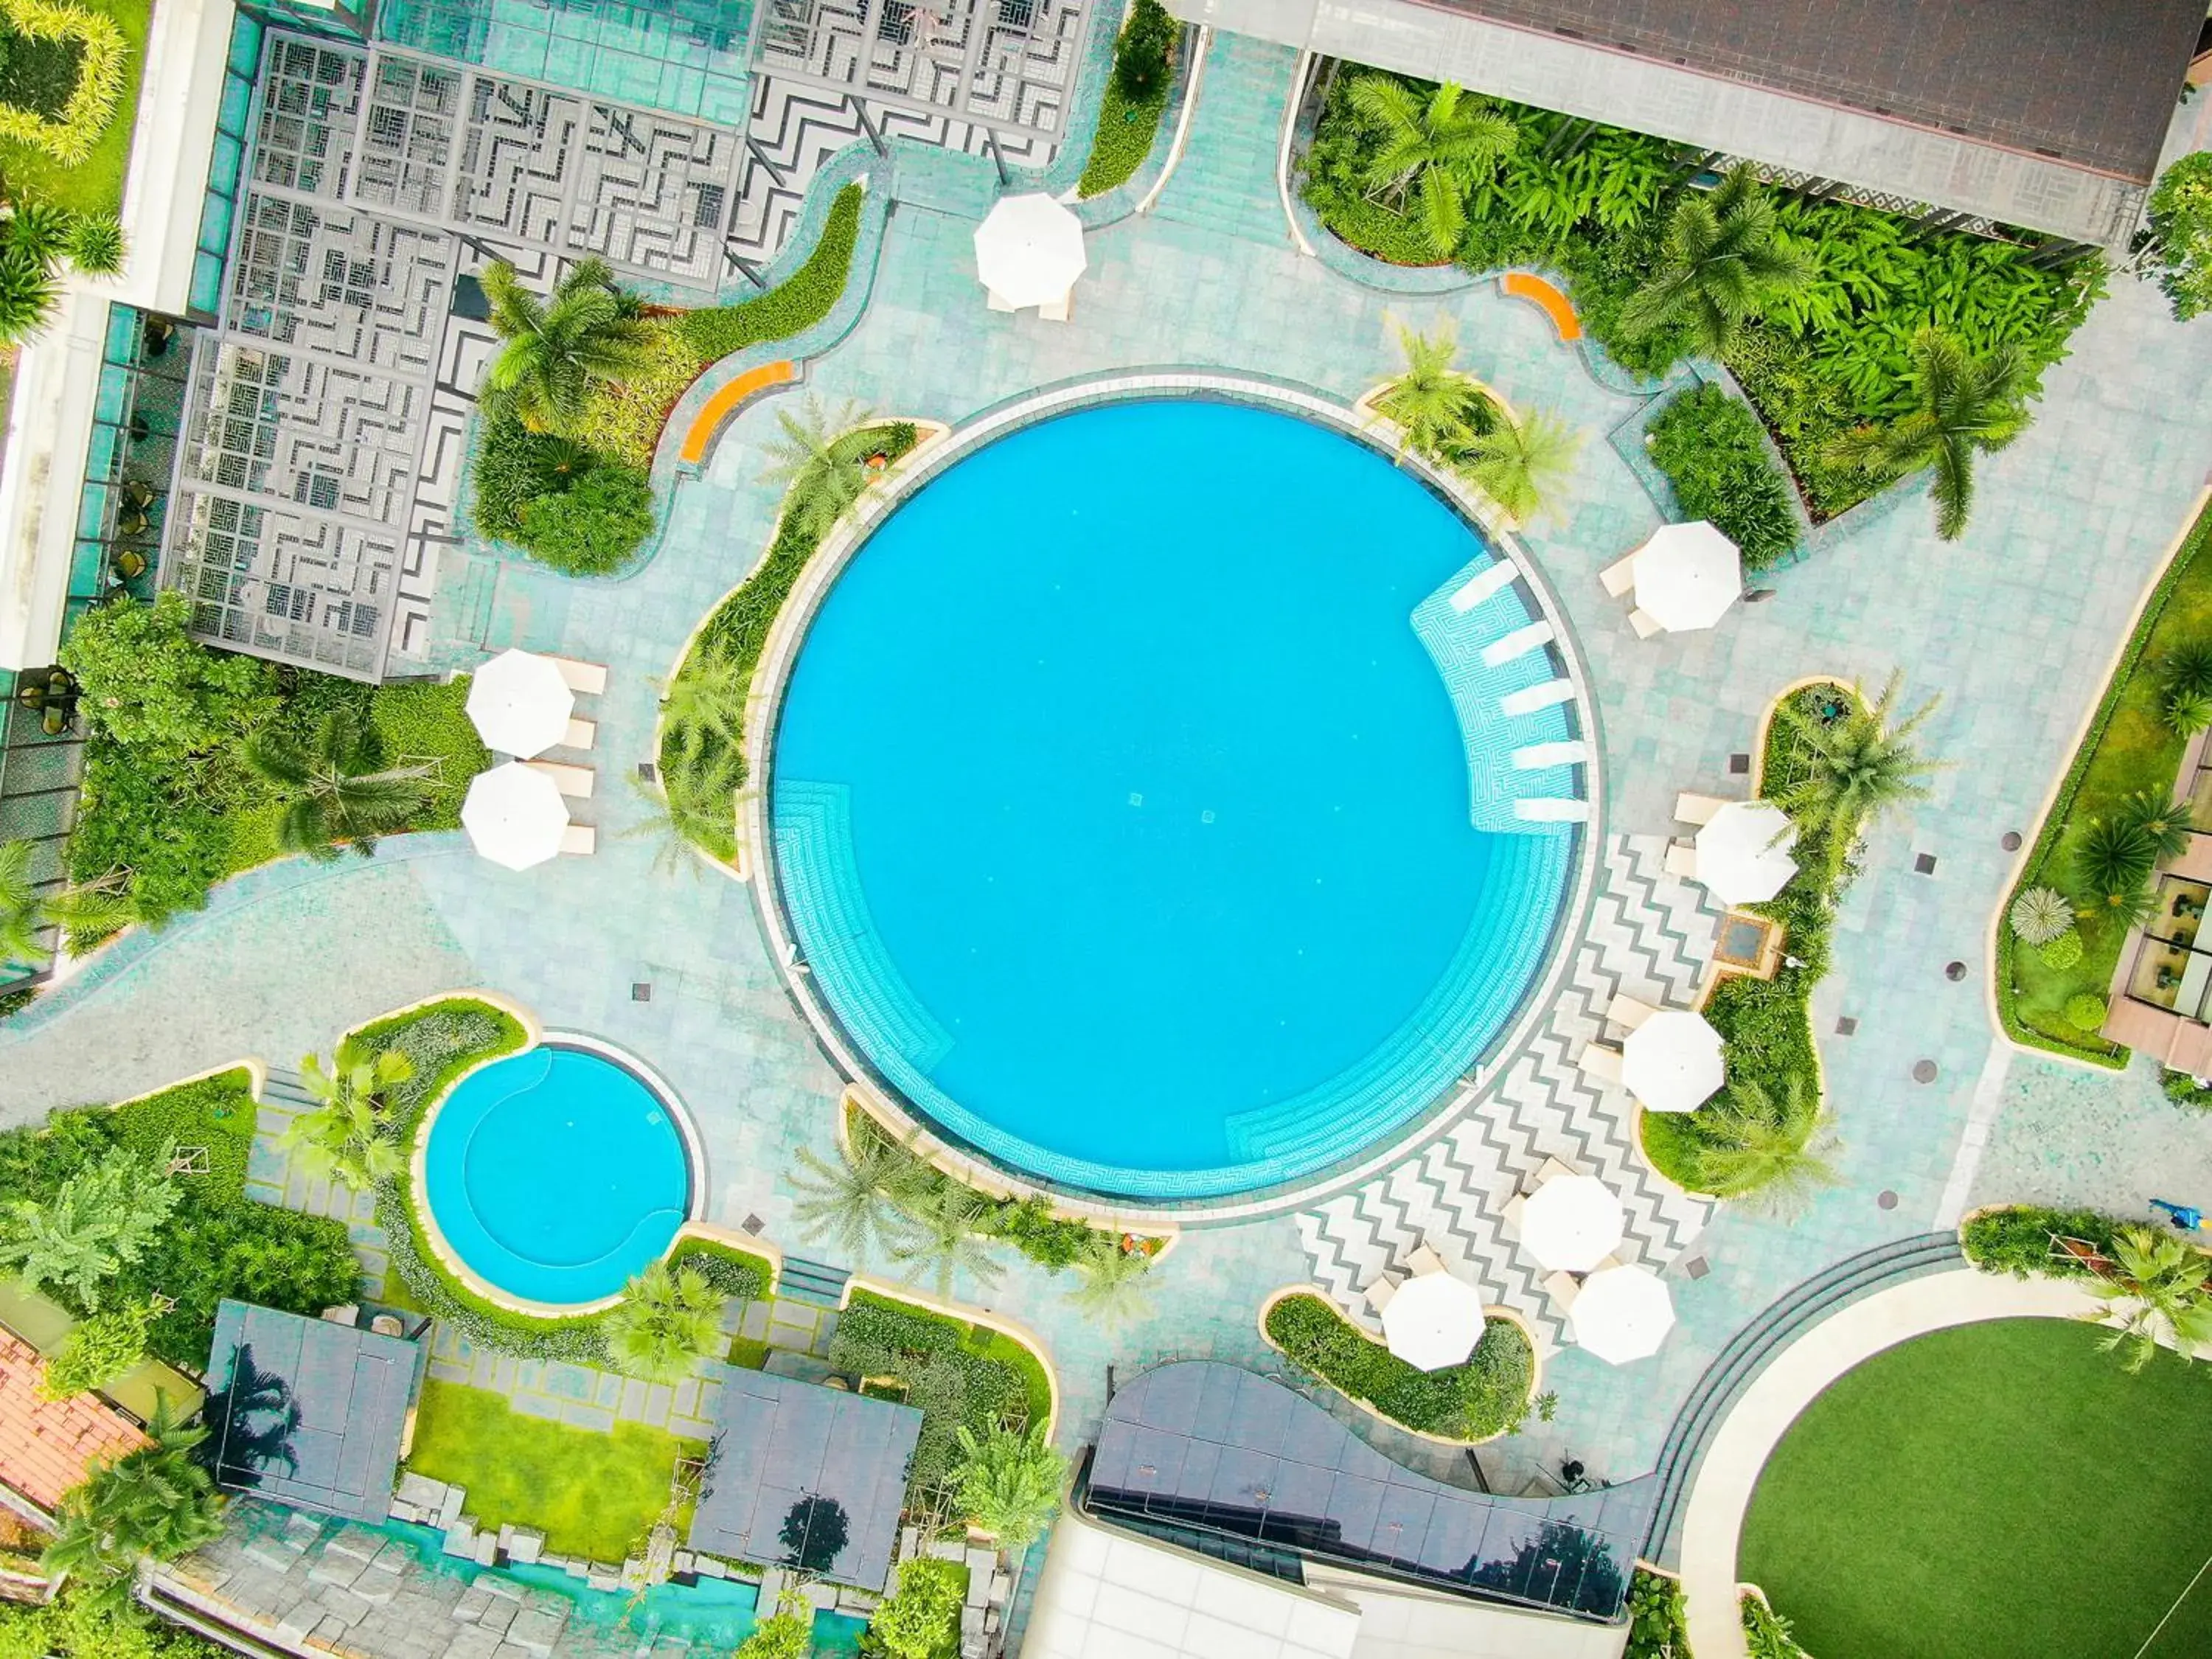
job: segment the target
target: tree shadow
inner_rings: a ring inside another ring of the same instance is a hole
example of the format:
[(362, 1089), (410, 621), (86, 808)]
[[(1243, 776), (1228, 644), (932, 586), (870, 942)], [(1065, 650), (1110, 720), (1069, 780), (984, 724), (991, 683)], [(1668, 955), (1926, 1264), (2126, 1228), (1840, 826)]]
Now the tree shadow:
[(846, 1547), (849, 1534), (848, 1519), (842, 1505), (832, 1498), (810, 1494), (793, 1505), (784, 1519), (779, 1538), (786, 1551), (782, 1564), (810, 1573), (826, 1574)]
[(234, 1353), (228, 1384), (220, 1392), (209, 1395), (201, 1415), (210, 1433), (198, 1451), (212, 1474), (224, 1486), (251, 1490), (279, 1465), (287, 1477), (297, 1474), (299, 1463), (291, 1442), (301, 1422), (301, 1411), (285, 1377), (257, 1368), (250, 1345), (240, 1345)]

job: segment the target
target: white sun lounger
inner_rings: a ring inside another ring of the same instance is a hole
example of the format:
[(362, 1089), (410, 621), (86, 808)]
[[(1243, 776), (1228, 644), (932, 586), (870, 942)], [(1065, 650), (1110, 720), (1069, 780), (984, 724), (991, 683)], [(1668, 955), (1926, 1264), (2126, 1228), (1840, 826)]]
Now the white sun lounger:
[(1500, 560), (1478, 574), (1450, 595), (1448, 603), (1454, 612), (1466, 613), (1511, 584), (1517, 574), (1516, 568), (1509, 560)]
[(1514, 816), (1523, 823), (1587, 823), (1590, 815), (1589, 804), (1584, 800), (1570, 798), (1533, 798), (1516, 799)]
[(1623, 1056), (1620, 1050), (1593, 1042), (1585, 1044), (1574, 1060), (1575, 1066), (1587, 1075), (1602, 1081), (1619, 1084), (1622, 1078)]
[(607, 670), (605, 665), (549, 654), (548, 659), (555, 664), (564, 682), (573, 692), (595, 696), (604, 693), (607, 681)]
[(1678, 793), (1674, 813), (1676, 821), (1695, 826), (1704, 826), (1729, 802), (1725, 799), (1685, 790)]
[(1579, 738), (1533, 744), (1512, 750), (1511, 760), (1514, 769), (1522, 770), (1540, 769), (1559, 765), (1583, 764), (1589, 759), (1588, 744)]
[(596, 733), (596, 722), (580, 717), (573, 717), (568, 721), (561, 746), (575, 750), (588, 750), (594, 745)]
[(1557, 678), (1506, 694), (1498, 701), (1500, 712), (1508, 716), (1522, 716), (1571, 700), (1575, 694), (1574, 685), (1569, 679)]
[(574, 799), (589, 799), (593, 793), (594, 775), (592, 768), (543, 761), (530, 761), (520, 763), (550, 778), (562, 795)]
[(1612, 998), (1605, 1017), (1610, 1021), (1633, 1031), (1659, 1012), (1654, 1006), (1623, 994), (1617, 994)]
[(1537, 621), (1514, 630), (1482, 648), (1481, 659), (1486, 667), (1496, 668), (1538, 649), (1553, 640), (1554, 633), (1550, 622)]
[(1638, 639), (1647, 639), (1656, 634), (1666, 631), (1662, 624), (1648, 612), (1639, 608), (1631, 612), (1629, 621)]
[(596, 848), (596, 830), (592, 826), (571, 823), (563, 831), (559, 851), (563, 854), (581, 856), (594, 854)]
[(1599, 572), (1599, 579), (1606, 592), (1612, 598), (1625, 597), (1633, 588), (1635, 554), (1632, 554)]

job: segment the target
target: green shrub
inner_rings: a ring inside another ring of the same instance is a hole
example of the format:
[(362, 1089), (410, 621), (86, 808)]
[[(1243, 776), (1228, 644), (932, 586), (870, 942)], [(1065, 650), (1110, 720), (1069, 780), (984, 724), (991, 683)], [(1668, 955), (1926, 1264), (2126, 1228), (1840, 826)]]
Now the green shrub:
[(2163, 1069), (2160, 1079), (2161, 1089), (2168, 1099), (2178, 1104), (2200, 1110), (2212, 1110), (2212, 1089), (2202, 1085), (2190, 1073), (2185, 1071)]
[(1181, 27), (1156, 0), (1137, 0), (1117, 40), (1113, 75), (1105, 89), (1091, 149), (1078, 187), (1080, 197), (1092, 198), (1121, 185), (1134, 173), (1151, 152), (1167, 101), (1171, 60), (1180, 37)]
[(684, 336), (702, 360), (710, 363), (755, 344), (793, 336), (828, 316), (845, 289), (860, 228), (864, 191), (859, 185), (848, 185), (840, 191), (827, 216), (821, 237), (811, 256), (787, 281), (759, 297), (732, 306), (688, 312), (679, 322)]
[(54, 1602), (42, 1606), (0, 1599), (0, 1659), (232, 1659), (232, 1652), (160, 1618), (148, 1619), (136, 1603), (125, 1599), (118, 1607), (78, 1583), (70, 1583)]
[(653, 499), (648, 476), (623, 463), (602, 460), (575, 478), (566, 490), (522, 501), (517, 507), (516, 544), (542, 562), (571, 575), (611, 574), (627, 562), (654, 529)]
[(7, 33), (4, 75), (0, 75), (0, 138), (30, 146), (67, 168), (84, 164), (113, 118), (124, 95), (131, 45), (113, 19), (54, 0), (6, 0), (0, 9)]
[(2084, 992), (2069, 998), (2064, 1006), (2064, 1018), (2077, 1031), (2095, 1032), (2105, 1022), (2108, 1012), (2106, 999), (2093, 993)]
[(899, 1569), (896, 1590), (878, 1607), (863, 1636), (861, 1652), (873, 1659), (950, 1659), (958, 1651), (960, 1613), (968, 1582), (968, 1569), (960, 1563), (921, 1557), (905, 1562)]
[(504, 404), (495, 402), (483, 412), (472, 468), (472, 514), (478, 532), (491, 538), (513, 542), (520, 532), (520, 508), (525, 501), (563, 490), (592, 463), (590, 453), (571, 440), (556, 434), (531, 432)]
[(2036, 949), (2038, 956), (2045, 966), (2056, 971), (2066, 971), (2079, 963), (2084, 953), (2084, 946), (2078, 929), (2071, 928)]
[(1799, 538), (1788, 483), (1767, 455), (1758, 415), (1717, 385), (1701, 385), (1672, 399), (1649, 427), (1650, 459), (1668, 479), (1681, 510), (1688, 519), (1709, 520), (1738, 546), (1747, 571), (1761, 571), (1795, 550)]
[(727, 1297), (746, 1300), (760, 1300), (768, 1295), (775, 1276), (767, 1259), (718, 1241), (691, 1239), (679, 1244), (670, 1263), (674, 1270), (690, 1269), (702, 1274), (717, 1291)]
[(51, 123), (61, 117), (78, 82), (84, 55), (84, 41), (76, 37), (39, 37), (21, 33), (0, 15), (0, 103), (30, 112)]
[(1113, 67), (1114, 86), (1127, 98), (1133, 101), (1154, 95), (1163, 90), (1180, 27), (1158, 0), (1136, 0), (1117, 39)]
[(121, 1144), (148, 1156), (167, 1147), (205, 1149), (210, 1181), (225, 1190), (244, 1191), (258, 1116), (251, 1073), (241, 1066), (155, 1093), (115, 1109), (115, 1121)]
[(2197, 152), (2180, 157), (2160, 175), (2148, 198), (2146, 260), (2170, 302), (2176, 320), (2186, 320), (2212, 307), (2212, 153)]
[(1360, 1332), (1321, 1296), (1300, 1292), (1278, 1300), (1266, 1315), (1267, 1334), (1292, 1363), (1402, 1426), (1455, 1439), (1476, 1440), (1501, 1433), (1519, 1423), (1528, 1409), (1534, 1381), (1534, 1356), (1526, 1334), (1512, 1321), (1489, 1320), (1473, 1353), (1464, 1364), (1433, 1371), (1420, 1371)]
[(166, 591), (148, 605), (126, 596), (93, 608), (76, 619), (58, 658), (81, 685), (80, 711), (91, 729), (125, 745), (179, 755), (206, 751), (241, 733), (276, 706), (274, 670), (258, 659), (206, 649), (187, 635), (191, 605), (181, 593)]
[(924, 1420), (909, 1471), (909, 1490), (919, 1494), (946, 1478), (957, 1452), (957, 1432), (963, 1425), (982, 1437), (1001, 1424), (1021, 1425), (1042, 1416), (1049, 1401), (1048, 1384), (1035, 1356), (1004, 1334), (872, 1293), (856, 1291), (840, 1317), (829, 1358), (835, 1369), (864, 1376), (896, 1376), (908, 1389), (907, 1403), (922, 1411)]
[(394, 764), (430, 760), (438, 765), (428, 799), (413, 820), (413, 828), (428, 830), (459, 829), (459, 810), (473, 776), (491, 766), (492, 761), (465, 708), (471, 680), (465, 674), (447, 684), (416, 682), (387, 684), (374, 689), (368, 718), (386, 763)]
[(151, 1311), (148, 1304), (126, 1304), (83, 1318), (68, 1331), (58, 1351), (48, 1360), (40, 1389), (49, 1398), (64, 1399), (88, 1389), (105, 1388), (129, 1372), (144, 1358), (150, 1325)]
[(2064, 1210), (2014, 1205), (1985, 1211), (1969, 1218), (1960, 1228), (1962, 1248), (1970, 1262), (1982, 1271), (2023, 1279), (2038, 1276), (2087, 1277), (2089, 1271), (2079, 1260), (2057, 1253), (2053, 1238), (2074, 1238), (2090, 1244), (2099, 1254), (2109, 1254), (2125, 1220), (2085, 1209)]
[(1680, 1581), (1639, 1565), (1635, 1571), (1626, 1601), (1632, 1626), (1622, 1659), (1689, 1659), (1685, 1596)]

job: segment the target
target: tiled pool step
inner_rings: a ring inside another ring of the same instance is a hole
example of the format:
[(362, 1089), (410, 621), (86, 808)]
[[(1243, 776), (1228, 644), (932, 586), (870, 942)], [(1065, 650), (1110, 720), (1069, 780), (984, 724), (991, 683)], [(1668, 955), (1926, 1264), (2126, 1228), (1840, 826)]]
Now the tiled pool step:
[(851, 1276), (850, 1270), (792, 1255), (785, 1255), (777, 1276), (776, 1292), (778, 1297), (807, 1304), (833, 1310), (842, 1305), (847, 1284)]

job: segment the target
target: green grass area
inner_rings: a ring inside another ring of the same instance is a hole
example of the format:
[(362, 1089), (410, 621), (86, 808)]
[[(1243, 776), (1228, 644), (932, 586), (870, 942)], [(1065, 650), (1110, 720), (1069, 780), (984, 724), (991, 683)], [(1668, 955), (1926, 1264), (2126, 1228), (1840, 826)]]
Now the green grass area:
[[(2071, 866), (2074, 847), (2087, 826), (2136, 789), (2171, 787), (2177, 777), (2185, 740), (2162, 722), (2157, 669), (2160, 658), (2181, 644), (2212, 641), (2212, 559), (2202, 556), (2212, 522), (2209, 512), (2192, 527), (2147, 605), (2038, 834), (2014, 894), (2027, 887), (2049, 886), (2077, 899)], [(2124, 1065), (2128, 1051), (2072, 1026), (2063, 1016), (2066, 1001), (2081, 994), (2105, 995), (2117, 966), (2125, 929), (2092, 921), (2081, 927), (2082, 955), (2071, 968), (2053, 969), (2000, 922), (1996, 982), (2000, 1016), (2011, 1036), (2031, 1044), (2102, 1063)]]
[[(1936, 1332), (1875, 1357), (1836, 1382), (1792, 1426), (1766, 1464), (1746, 1519), (1737, 1574), (1765, 1589), (1807, 1651), (1827, 1659), (2017, 1659), (2028, 1655), (2124, 1659), (2136, 1653), (2204, 1563), (2209, 1545), (2193, 1520), (2212, 1474), (2212, 1443), (2202, 1431), (2212, 1406), (2212, 1371), (2165, 1356), (2134, 1378), (2097, 1347), (2098, 1333), (2070, 1322), (2028, 1318)], [(2143, 1659), (2212, 1653), (2212, 1574), (2167, 1621)]]
[(679, 1455), (704, 1456), (706, 1442), (689, 1442), (643, 1424), (619, 1423), (610, 1434), (556, 1423), (517, 1413), (501, 1395), (431, 1379), (425, 1382), (408, 1467), (417, 1473), (467, 1487), (469, 1509), (484, 1529), (510, 1523), (542, 1529), (550, 1551), (617, 1564), (641, 1547), (654, 1522), (668, 1509), (672, 1477)]
[(76, 167), (65, 167), (36, 148), (20, 143), (0, 141), (0, 175), (4, 175), (10, 194), (43, 199), (80, 212), (120, 212), (152, 15), (152, 0), (69, 0), (70, 5), (112, 19), (124, 33), (128, 52), (123, 91), (112, 117), (89, 156)]

